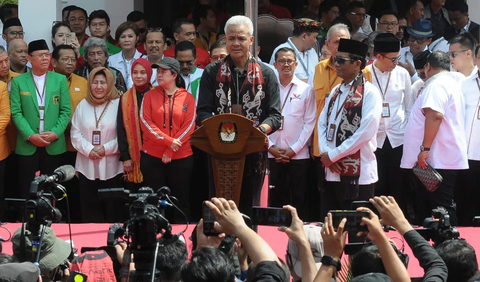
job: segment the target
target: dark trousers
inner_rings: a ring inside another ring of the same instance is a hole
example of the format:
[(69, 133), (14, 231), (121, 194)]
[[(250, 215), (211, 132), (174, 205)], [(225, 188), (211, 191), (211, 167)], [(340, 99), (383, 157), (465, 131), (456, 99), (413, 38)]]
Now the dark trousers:
[(269, 158), (269, 187), (270, 185), (269, 194), (269, 206), (274, 207), (281, 207), (288, 204), (296, 208), (299, 216), (301, 219), (306, 218), (307, 214), (306, 197), (307, 170), (308, 172), (309, 159), (291, 160), (287, 163), (277, 163), (274, 158)]
[(480, 216), (480, 161), (469, 160), (469, 169), (459, 171), (455, 187), (455, 200), (457, 209), (458, 225), (461, 226), (472, 226), (472, 219), (476, 216)]
[(4, 184), (5, 190), (4, 197), (9, 198), (20, 198), (21, 196), (20, 189), (18, 189), (19, 185), (19, 176), (18, 155), (13, 152), (6, 158), (6, 167), (4, 172), (7, 177), (4, 178)]
[(209, 199), (209, 183), (208, 154), (193, 146), (192, 147), (194, 161), (191, 184), (189, 193), (190, 197), (190, 221), (195, 222), (199, 221), (202, 216), (202, 202)]
[(5, 197), (4, 174), (7, 161), (6, 159), (0, 161), (0, 222), (3, 222), (4, 220), (4, 212), (5, 202), (4, 199)]
[(38, 170), (42, 175), (45, 174), (49, 175), (53, 174), (54, 170), (60, 166), (62, 161), (62, 155), (49, 155), (44, 147), (38, 147), (35, 152), (35, 153), (29, 156), (17, 155), (19, 176), (19, 181), (20, 193), (21, 198), (27, 199), (29, 195), (30, 185), (35, 178), (35, 174)]
[(433, 192), (428, 191), (416, 176), (414, 176), (414, 184), (416, 193), (416, 197), (417, 219), (421, 224), (426, 217), (431, 217), (432, 213), (432, 209), (439, 207), (444, 207), (448, 212), (450, 216), (450, 221), (453, 226), (457, 226), (457, 219), (454, 198), (454, 188), (459, 170), (451, 170), (435, 169), (443, 178), (443, 180), (439, 187)]
[(108, 180), (90, 180), (80, 173), (78, 173), (80, 190), (81, 212), (82, 223), (99, 223), (106, 222), (110, 223), (117, 222), (123, 222), (123, 206), (124, 201), (119, 199), (100, 199), (98, 191), (99, 189), (110, 188), (119, 188), (124, 186), (124, 182), (122, 178), (123, 174), (120, 174)]
[[(171, 196), (176, 197), (178, 201), (177, 205), (188, 217), (190, 213), (190, 203), (189, 192), (194, 161), (193, 155), (185, 158), (174, 160), (167, 164), (163, 163), (161, 158), (158, 158), (145, 153), (141, 151), (141, 168), (144, 179), (144, 185), (151, 188), (155, 191), (164, 186), (170, 187)], [(173, 213), (173, 219), (170, 215), (172, 212), (167, 209), (166, 214), (170, 221), (170, 223), (183, 223), (190, 220), (186, 219), (181, 213), (176, 210)]]
[(374, 196), (375, 184), (365, 185), (359, 185), (359, 191), (358, 196), (354, 199), (349, 199), (344, 195), (351, 194), (351, 193), (347, 191), (351, 191), (355, 188), (353, 184), (338, 182), (333, 182), (327, 181), (324, 189), (321, 195), (321, 217), (319, 218), (324, 218), (327, 214), (329, 210), (351, 210), (351, 203), (354, 201), (367, 201)]
[[(307, 216), (300, 219), (310, 222), (319, 221), (320, 209), (320, 200), (319, 175), (323, 175), (323, 180), (325, 179), (324, 175), (324, 171), (321, 167), (321, 163), (318, 158), (312, 159), (311, 157), (308, 161), (308, 167), (306, 176), (307, 180), (306, 189), (307, 189), (306, 196), (306, 204), (308, 211)], [(323, 170), (323, 172), (319, 172), (319, 170)]]
[[(61, 184), (67, 189), (70, 218), (71, 222), (76, 223), (82, 221), (81, 214), (80, 187), (79, 189), (79, 177), (73, 177), (72, 179)], [(62, 165), (71, 165), (75, 167), (77, 152), (71, 152), (67, 151), (66, 153), (62, 154)], [(63, 217), (62, 220), (67, 222), (67, 214), (66, 212), (67, 208), (66, 201), (64, 200), (59, 202), (57, 207), (58, 207), (62, 213)]]
[[(260, 204), (261, 190), (264, 182), (266, 170), (268, 163), (268, 158), (267, 151), (260, 152), (257, 152), (246, 155), (245, 161), (244, 174), (242, 178), (242, 183), (239, 207), (240, 212), (251, 217), (251, 210), (252, 206), (259, 206)], [(211, 160), (209, 161), (210, 177), (210, 198), (216, 196)]]
[(387, 137), (382, 148), (377, 148), (375, 154), (377, 159), (378, 171), (378, 181), (375, 188), (375, 196), (393, 196), (405, 215), (407, 215), (407, 202), (408, 204), (407, 196), (409, 192), (409, 183), (407, 179), (407, 170), (400, 168), (403, 151), (403, 145), (394, 148), (393, 149)]

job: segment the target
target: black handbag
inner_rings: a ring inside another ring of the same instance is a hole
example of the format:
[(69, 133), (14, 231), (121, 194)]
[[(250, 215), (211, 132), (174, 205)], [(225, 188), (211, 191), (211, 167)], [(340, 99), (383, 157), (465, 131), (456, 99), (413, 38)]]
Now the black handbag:
[(427, 169), (424, 169), (419, 166), (416, 162), (415, 165), (412, 170), (413, 170), (413, 172), (416, 176), (423, 184), (428, 191), (433, 192), (437, 189), (443, 180), (442, 176), (431, 166), (427, 163), (428, 166)]

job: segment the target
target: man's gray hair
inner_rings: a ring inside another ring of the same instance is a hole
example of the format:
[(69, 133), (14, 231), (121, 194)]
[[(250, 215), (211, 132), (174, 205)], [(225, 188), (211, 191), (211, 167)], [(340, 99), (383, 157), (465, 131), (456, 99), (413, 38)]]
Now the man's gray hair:
[(6, 52), (8, 51), (1, 45), (0, 46), (0, 54)]
[(339, 23), (330, 27), (329, 31), (328, 29), (326, 40), (330, 40), (331, 37), (333, 33), (339, 32), (341, 30), (345, 30), (347, 33), (349, 39), (351, 36), (347, 25), (340, 23)]
[(105, 54), (106, 59), (108, 59), (109, 55), (108, 48), (106, 44), (105, 40), (95, 37), (91, 37), (87, 39), (84, 44), (84, 56), (85, 60), (88, 60), (88, 54), (91, 48), (97, 47), (101, 47), (103, 50)]
[(227, 29), (230, 27), (228, 26), (245, 25), (248, 27), (249, 35), (252, 36), (254, 31), (253, 24), (250, 18), (241, 15), (237, 15), (230, 18), (226, 23), (224, 30), (225, 34), (227, 34)]

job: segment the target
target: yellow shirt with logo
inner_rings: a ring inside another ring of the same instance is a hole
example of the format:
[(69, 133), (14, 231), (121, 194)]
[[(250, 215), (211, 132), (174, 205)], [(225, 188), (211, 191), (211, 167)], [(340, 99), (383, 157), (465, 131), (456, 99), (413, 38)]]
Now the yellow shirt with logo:
[[(71, 115), (72, 117), (78, 104), (87, 96), (87, 90), (88, 88), (86, 79), (80, 76), (76, 75), (72, 73), (67, 79), (67, 84), (68, 82), (69, 87), (71, 102), (72, 111)], [(74, 148), (71, 143), (70, 133), (71, 123), (69, 123), (65, 132), (67, 151), (72, 152), (77, 152)]]

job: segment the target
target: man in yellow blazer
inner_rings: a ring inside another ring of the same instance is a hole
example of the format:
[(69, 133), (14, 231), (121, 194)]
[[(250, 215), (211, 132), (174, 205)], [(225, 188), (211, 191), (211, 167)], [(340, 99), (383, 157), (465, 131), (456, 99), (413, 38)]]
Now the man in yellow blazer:
[(6, 159), (10, 153), (10, 148), (8, 143), (8, 139), (6, 133), (6, 128), (10, 121), (10, 115), (11, 117), (10, 109), (10, 105), (8, 93), (8, 88), (6, 83), (0, 81), (0, 221), (4, 221), (4, 192), (5, 188), (4, 183), (4, 175), (6, 164)]

